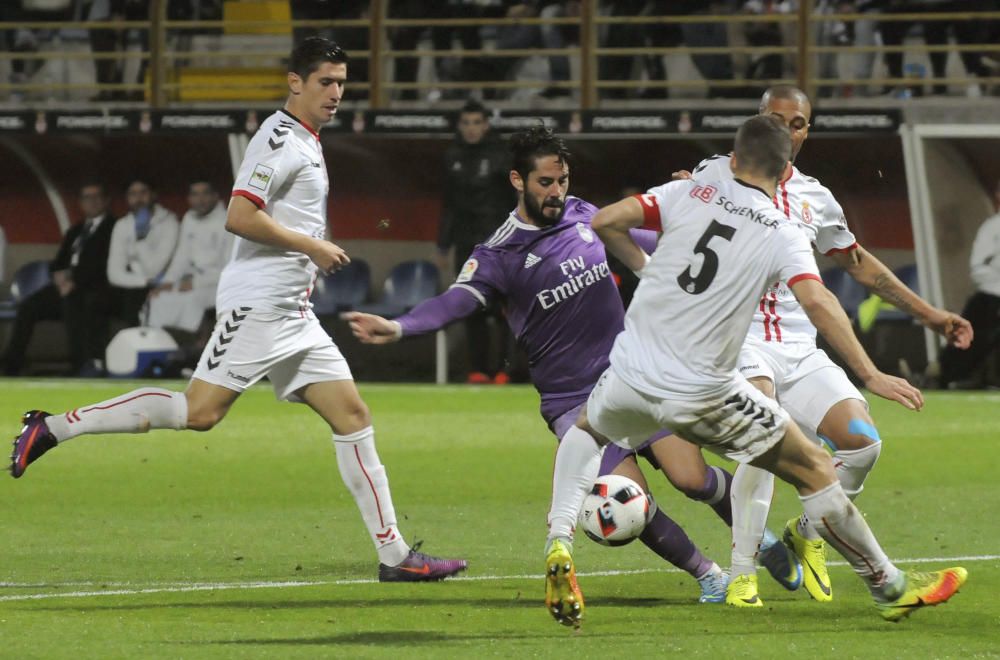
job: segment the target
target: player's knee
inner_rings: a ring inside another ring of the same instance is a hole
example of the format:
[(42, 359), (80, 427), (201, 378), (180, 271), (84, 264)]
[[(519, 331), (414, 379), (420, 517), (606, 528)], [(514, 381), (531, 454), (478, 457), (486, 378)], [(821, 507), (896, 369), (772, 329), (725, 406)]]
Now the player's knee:
[(854, 450), (842, 450), (834, 453), (834, 464), (836, 473), (846, 494), (853, 500), (860, 494), (864, 486), (864, 482), (876, 463), (881, 451), (881, 442), (876, 442), (860, 449)]
[(187, 425), (187, 429), (198, 431), (207, 431), (211, 429), (221, 421), (224, 416), (224, 412), (210, 409), (189, 407)]
[(861, 449), (876, 444), (880, 444), (881, 440), (877, 429), (870, 420), (858, 418), (852, 418), (848, 424), (848, 435), (851, 441), (849, 446), (837, 448), (846, 450)]
[(337, 426), (343, 428), (335, 428), (334, 431), (345, 434), (354, 433), (372, 425), (372, 421), (370, 411), (366, 404), (359, 399), (345, 405), (340, 414)]
[(824, 422), (819, 431), (819, 435), (825, 444), (829, 445), (832, 451), (844, 451), (859, 450), (881, 442), (878, 430), (867, 413), (860, 411), (852, 411), (846, 419)]
[(691, 499), (700, 501), (705, 499), (705, 483), (706, 479), (703, 474), (697, 474), (689, 472), (682, 472), (678, 474), (668, 474), (668, 479), (676, 490)]

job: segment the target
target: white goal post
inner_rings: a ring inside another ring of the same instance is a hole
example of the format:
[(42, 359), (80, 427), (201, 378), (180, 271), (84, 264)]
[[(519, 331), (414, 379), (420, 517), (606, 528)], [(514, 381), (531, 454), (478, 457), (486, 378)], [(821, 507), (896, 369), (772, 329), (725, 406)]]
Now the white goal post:
[[(975, 233), (981, 221), (993, 213), (992, 200), (981, 184), (983, 154), (1000, 152), (1000, 123), (969, 123), (957, 124), (904, 122), (900, 127), (917, 267), (921, 295), (933, 305), (960, 312), (965, 300), (972, 291), (969, 275), (968, 256)], [(929, 330), (924, 334), (928, 362), (937, 360), (941, 339)]]

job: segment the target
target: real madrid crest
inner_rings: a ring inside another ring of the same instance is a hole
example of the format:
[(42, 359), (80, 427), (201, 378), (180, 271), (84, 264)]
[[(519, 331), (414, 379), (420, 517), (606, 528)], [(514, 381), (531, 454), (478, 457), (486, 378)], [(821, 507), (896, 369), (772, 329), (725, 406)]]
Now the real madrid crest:
[(594, 242), (594, 236), (593, 232), (589, 227), (583, 223), (579, 222), (576, 224), (576, 228), (580, 236), (585, 242), (590, 243)]

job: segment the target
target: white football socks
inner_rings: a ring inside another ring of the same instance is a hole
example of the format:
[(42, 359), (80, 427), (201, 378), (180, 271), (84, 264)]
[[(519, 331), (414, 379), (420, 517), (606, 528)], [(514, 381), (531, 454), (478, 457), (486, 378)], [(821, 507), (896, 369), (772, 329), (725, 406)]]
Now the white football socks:
[(369, 426), (359, 431), (346, 435), (333, 434), (338, 466), (343, 480), (352, 494), (375, 546), (381, 563), (391, 566), (397, 566), (406, 558), (410, 549), (397, 528), (396, 518), (385, 469), (381, 463), (375, 447), (373, 427)]
[(80, 407), (59, 415), (52, 415), (46, 419), (46, 424), (59, 443), (83, 434), (122, 433), (144, 433), (152, 429), (169, 429), (180, 430), (186, 428), (188, 411), (187, 399), (183, 393), (157, 388), (141, 388), (115, 398), (94, 404)]
[(756, 574), (756, 557), (765, 529), (774, 489), (774, 476), (765, 470), (746, 464), (739, 464), (734, 473), (731, 488), (732, 516), (733, 520), (732, 533), (732, 552), (731, 577)]
[(573, 536), (578, 517), (584, 498), (598, 476), (603, 449), (591, 435), (574, 425), (564, 435), (557, 450), (553, 475), (552, 503), (548, 518), (549, 528), (546, 551), (553, 539), (561, 539), (572, 547)]
[[(862, 491), (866, 478), (873, 468), (880, 455), (881, 447), (881, 442), (877, 442), (865, 447), (855, 450), (839, 450), (834, 453), (832, 458), (834, 462), (836, 475), (847, 497), (853, 502)], [(812, 540), (820, 538), (819, 534), (812, 526), (804, 513), (798, 525), (799, 533), (805, 538)]]
[(879, 544), (862, 515), (845, 494), (838, 481), (821, 490), (808, 496), (800, 496), (804, 510), (823, 539), (841, 554), (864, 581), (876, 598), (885, 598), (885, 590), (899, 584), (899, 569), (893, 565)]

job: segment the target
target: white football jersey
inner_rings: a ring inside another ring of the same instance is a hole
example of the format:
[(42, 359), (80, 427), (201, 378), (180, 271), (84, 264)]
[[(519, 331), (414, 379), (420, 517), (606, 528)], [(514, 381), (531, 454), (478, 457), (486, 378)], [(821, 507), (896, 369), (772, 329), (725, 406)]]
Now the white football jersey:
[[(829, 190), (815, 179), (805, 175), (793, 166), (791, 176), (780, 182), (773, 201), (778, 210), (801, 227), (816, 250), (825, 255), (840, 251), (850, 251), (857, 247), (856, 239), (848, 227), (842, 208)], [(791, 343), (801, 342), (816, 343), (816, 330), (784, 281), (773, 282), (759, 302), (747, 336), (761, 341)], [(696, 181), (726, 180), (732, 178), (729, 155), (717, 155), (702, 161), (692, 174)]]
[[(329, 184), (319, 136), (286, 111), (280, 110), (267, 118), (249, 143), (234, 184), (232, 195), (247, 198), (287, 229), (321, 239), (326, 236), (326, 215)], [(309, 298), (318, 269), (306, 255), (269, 246), (237, 237), (231, 259), (221, 275), (217, 296), (217, 309), (221, 311), (238, 307), (247, 307), (297, 316), (304, 315), (310, 308)]]
[(730, 178), (712, 182), (674, 181), (637, 196), (643, 205), (645, 226), (664, 232), (643, 274), (625, 320), (625, 329), (617, 338), (610, 357), (613, 370), (636, 390), (658, 397), (693, 400), (716, 394), (738, 376), (736, 363), (755, 309), (752, 304), (773, 281), (795, 282), (805, 278), (819, 279), (816, 262), (804, 233), (780, 213), (764, 190)]

